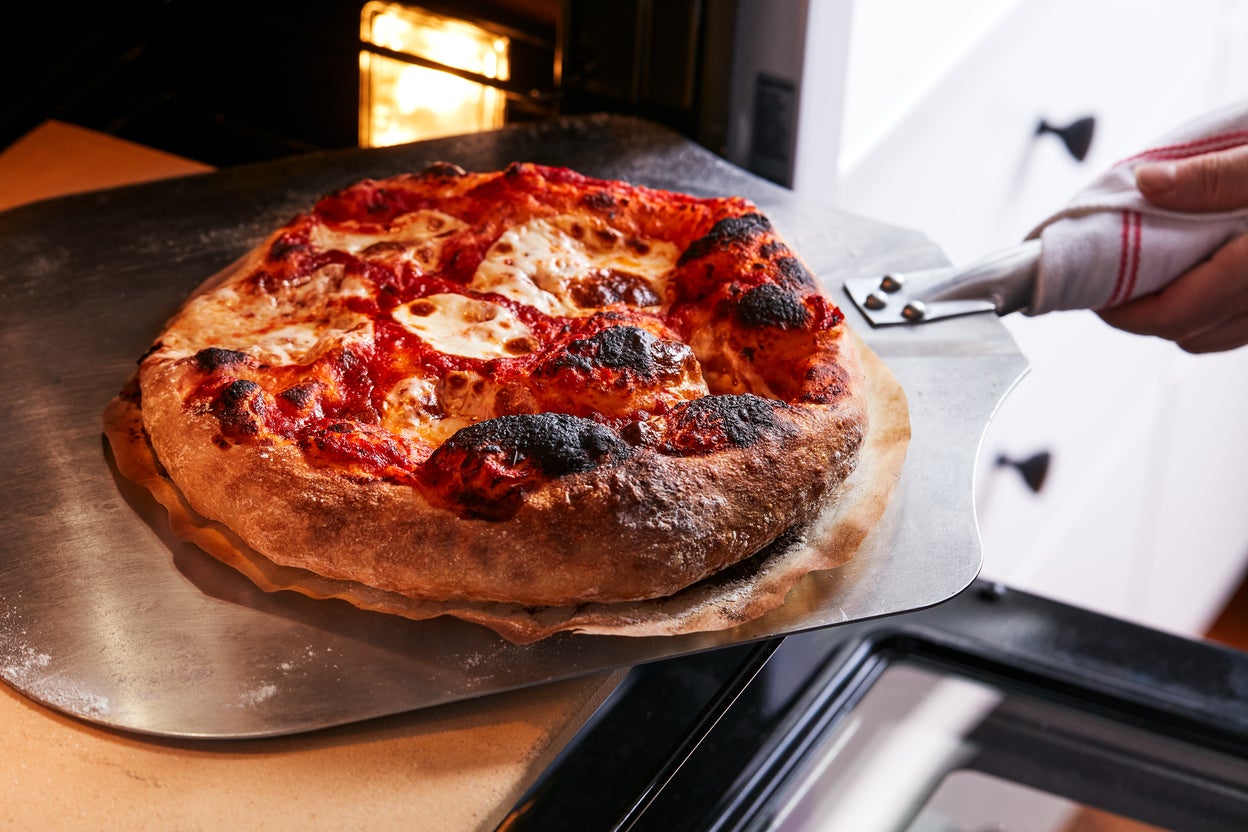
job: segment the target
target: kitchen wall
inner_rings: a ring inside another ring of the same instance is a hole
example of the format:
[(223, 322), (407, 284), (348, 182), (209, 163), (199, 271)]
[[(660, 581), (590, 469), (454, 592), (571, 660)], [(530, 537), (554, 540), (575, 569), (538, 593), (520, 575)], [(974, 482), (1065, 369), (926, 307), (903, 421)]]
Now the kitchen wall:
[[(838, 38), (808, 26), (802, 52), (792, 187), (805, 197), (927, 233), (957, 265), (1014, 244), (1106, 167), (1146, 147), (1174, 125), (1225, 103), (1248, 99), (1248, 5), (1234, 0), (952, 0), (935, 4), (914, 0), (788, 0), (790, 16), (848, 22), (844, 63), (835, 63), (824, 47)], [(1190, 357), (1168, 343), (1114, 331), (1089, 312), (1003, 319), (1033, 366), (1029, 376), (1010, 395), (985, 436), (977, 482), (977, 506), (985, 550), (985, 574), (1022, 587), (1178, 632), (1201, 633), (1241, 578), (1248, 560), (1248, 436), (1240, 415), (1248, 411), (1248, 349), (1219, 356)], [(1086, 115), (1096, 118), (1095, 135), (1086, 161), (1077, 161), (1053, 136), (1035, 134), (1041, 118), (1061, 126)], [(999, 456), (1023, 460), (1041, 451), (1051, 454), (1050, 473), (1040, 493), (1032, 493), (1011, 468), (995, 465)]]

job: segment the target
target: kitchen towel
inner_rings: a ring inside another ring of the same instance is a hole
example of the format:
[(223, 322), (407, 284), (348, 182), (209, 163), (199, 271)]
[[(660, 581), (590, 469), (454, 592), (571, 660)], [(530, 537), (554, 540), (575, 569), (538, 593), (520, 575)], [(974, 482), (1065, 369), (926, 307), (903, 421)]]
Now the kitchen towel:
[(1058, 212), (1029, 233), (1028, 239), (1041, 238), (1041, 252), (1036, 292), (1026, 314), (1033, 315), (1060, 310), (1109, 308), (1160, 289), (1211, 254), (1229, 239), (1248, 231), (1248, 205), (1240, 210), (1211, 213), (1188, 213), (1162, 209), (1147, 203), (1136, 187), (1134, 170), (1142, 162), (1180, 160), (1204, 153), (1248, 145), (1248, 101), (1209, 114), (1185, 125), (1158, 142), (1154, 147), (1116, 163)]

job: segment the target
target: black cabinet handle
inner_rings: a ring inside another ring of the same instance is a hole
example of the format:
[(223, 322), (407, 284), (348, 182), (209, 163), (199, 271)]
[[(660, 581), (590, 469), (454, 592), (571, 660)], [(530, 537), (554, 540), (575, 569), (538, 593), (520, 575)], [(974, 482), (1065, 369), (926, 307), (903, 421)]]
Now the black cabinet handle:
[(1017, 470), (1024, 481), (1033, 493), (1038, 493), (1043, 487), (1050, 465), (1052, 454), (1047, 451), (1041, 451), (1025, 459), (1015, 460), (1003, 455), (998, 455), (996, 462), (997, 467), (1008, 467)]
[(1035, 135), (1052, 134), (1060, 138), (1066, 148), (1075, 159), (1082, 162), (1088, 153), (1095, 131), (1095, 117), (1088, 116), (1072, 122), (1065, 126), (1055, 126), (1044, 119), (1040, 120)]

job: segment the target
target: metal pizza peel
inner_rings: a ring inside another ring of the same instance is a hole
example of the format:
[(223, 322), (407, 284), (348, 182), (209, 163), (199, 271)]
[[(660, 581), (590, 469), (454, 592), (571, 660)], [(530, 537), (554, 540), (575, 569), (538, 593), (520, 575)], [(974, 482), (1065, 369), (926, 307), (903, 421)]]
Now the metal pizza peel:
[(164, 321), (192, 289), (322, 194), (364, 177), (388, 176), (443, 160), (476, 170), (498, 169), (515, 160), (564, 165), (592, 175), (703, 195), (742, 195), (755, 201), (838, 299), (846, 279), (947, 266), (941, 251), (919, 234), (840, 213), (745, 173), (665, 128), (630, 118), (595, 115), (380, 150), (323, 154), (43, 202), (0, 214), (0, 345), (6, 358), (5, 396), (0, 397), (0, 456), (8, 468), (0, 489), (0, 679), (48, 707), (96, 724), (137, 733), (192, 738), (256, 737), (303, 732), (600, 671), (936, 605), (964, 590), (978, 573), (982, 554), (973, 512), (972, 479), (980, 438), (993, 412), (1027, 365), (995, 315), (961, 315), (915, 327), (872, 327), (853, 304), (843, 304), (850, 322), (899, 379), (909, 396), (912, 439), (899, 487), (882, 520), (850, 563), (826, 574), (818, 605), (787, 605), (737, 630), (642, 638), (561, 634), (530, 645), (511, 645), (484, 628), (450, 619), (412, 621), (286, 593), (266, 594), (226, 566), (171, 535), (162, 508), (114, 471), (100, 429), (100, 415)]

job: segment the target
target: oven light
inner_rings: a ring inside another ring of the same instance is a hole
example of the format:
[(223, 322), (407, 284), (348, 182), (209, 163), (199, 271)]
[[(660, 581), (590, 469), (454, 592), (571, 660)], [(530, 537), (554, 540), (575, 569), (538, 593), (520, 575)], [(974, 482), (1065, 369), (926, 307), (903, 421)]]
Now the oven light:
[[(500, 90), (433, 67), (429, 63), (504, 82), (509, 79), (509, 40), (471, 23), (437, 15), (415, 7), (374, 0), (363, 7), (361, 24), (360, 81), (360, 145), (366, 147), (386, 146), (447, 135), (475, 132), (502, 126), (505, 115), (505, 94)], [(403, 60), (406, 55), (417, 62)]]

